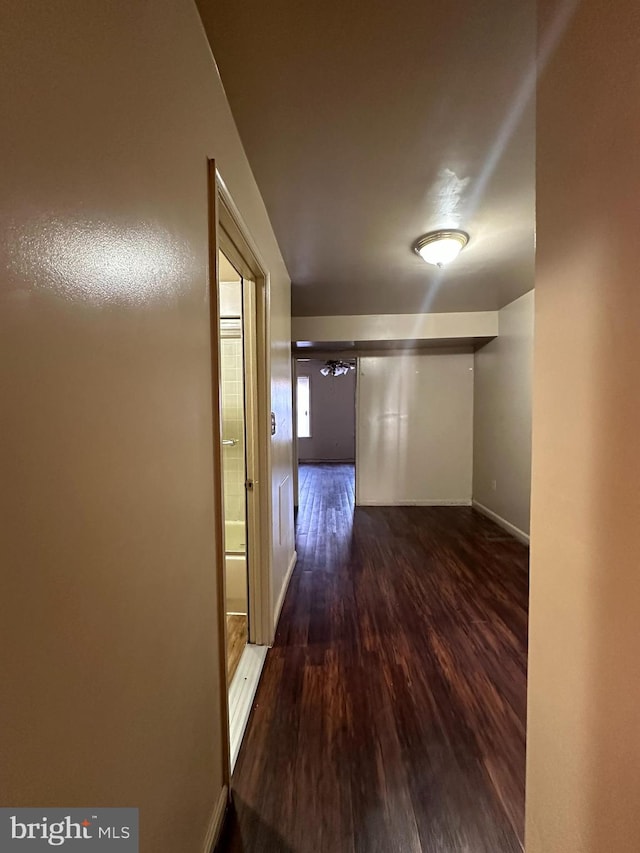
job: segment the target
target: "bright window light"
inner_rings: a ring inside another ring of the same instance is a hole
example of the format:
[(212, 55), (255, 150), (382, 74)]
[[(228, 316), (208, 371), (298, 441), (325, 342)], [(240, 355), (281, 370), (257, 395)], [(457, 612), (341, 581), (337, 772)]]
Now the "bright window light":
[(310, 410), (310, 387), (309, 376), (297, 376), (297, 434), (298, 438), (311, 438)]

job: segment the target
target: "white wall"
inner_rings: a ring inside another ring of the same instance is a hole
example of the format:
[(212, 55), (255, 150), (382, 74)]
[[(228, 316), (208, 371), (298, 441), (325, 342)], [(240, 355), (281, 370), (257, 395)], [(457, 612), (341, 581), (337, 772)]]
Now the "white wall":
[[(0, 605), (0, 667), (4, 676), (0, 731), (0, 803), (21, 806), (131, 805), (140, 807), (141, 853), (200, 851), (223, 787), (222, 707), (225, 699), (219, 664), (216, 546), (213, 477), (211, 348), (208, 275), (209, 247), (207, 157), (213, 157), (271, 276), (272, 407), (281, 426), (272, 446), (273, 476), (277, 486), (291, 475), (290, 284), (272, 229), (240, 140), (198, 14), (192, 1), (68, 0), (57, 5), (35, 0), (2, 0), (0, 100), (2, 104), (0, 230), (0, 378), (3, 414), (0, 507), (0, 563), (4, 572)], [(292, 547), (292, 514), (282, 515), (286, 536), (274, 546), (275, 589), (284, 577)]]
[(219, 298), (220, 316), (229, 318), (232, 317), (241, 317), (242, 313), (242, 291), (241, 280), (239, 277), (236, 281), (219, 281)]
[(298, 438), (298, 456), (301, 461), (353, 461), (355, 457), (355, 405), (356, 371), (351, 369), (348, 374), (337, 376), (323, 376), (319, 369), (325, 364), (324, 360), (297, 361), (297, 374), (309, 376), (310, 380), (311, 420), (311, 438)]
[(469, 504), (471, 500), (472, 474), (473, 384), (473, 354), (441, 355), (429, 354), (362, 358), (359, 362), (357, 418), (357, 499), (359, 504)]
[(475, 353), (473, 501), (485, 510), (525, 540), (529, 532), (531, 476), (531, 410), (533, 357), (534, 294), (532, 290), (499, 311), (499, 336)]

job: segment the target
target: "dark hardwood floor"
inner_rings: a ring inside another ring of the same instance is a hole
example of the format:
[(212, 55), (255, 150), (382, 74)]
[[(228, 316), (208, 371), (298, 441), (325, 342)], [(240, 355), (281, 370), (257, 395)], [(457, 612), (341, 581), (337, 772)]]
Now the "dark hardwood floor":
[(298, 561), (285, 602), (274, 647), (270, 650), (232, 783), (233, 803), (218, 850), (234, 853), (381, 853), (419, 851), (434, 853), (509, 853), (523, 849), (528, 575), (528, 550), (471, 508), (378, 507), (353, 509), (354, 493), (352, 466), (316, 465), (300, 467), (301, 503), (297, 520)]

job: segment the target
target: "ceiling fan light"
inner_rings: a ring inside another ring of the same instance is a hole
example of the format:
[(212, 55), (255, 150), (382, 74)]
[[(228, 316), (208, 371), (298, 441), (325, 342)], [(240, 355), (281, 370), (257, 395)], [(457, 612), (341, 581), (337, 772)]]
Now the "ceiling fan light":
[(428, 233), (419, 238), (415, 245), (414, 249), (422, 258), (427, 263), (441, 267), (453, 261), (467, 244), (470, 239), (465, 232), (452, 230), (442, 230)]
[(354, 369), (355, 365), (339, 360), (328, 360), (322, 368), (320, 368), (320, 373), (324, 376), (339, 376), (347, 374), (350, 369)]

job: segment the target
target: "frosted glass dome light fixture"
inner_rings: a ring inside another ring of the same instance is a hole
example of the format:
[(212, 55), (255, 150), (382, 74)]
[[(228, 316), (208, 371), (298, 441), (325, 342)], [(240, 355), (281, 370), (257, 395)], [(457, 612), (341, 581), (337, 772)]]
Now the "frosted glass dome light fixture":
[(426, 262), (441, 268), (454, 260), (469, 241), (469, 236), (465, 232), (457, 230), (439, 230), (425, 234), (417, 240), (414, 246), (414, 250)]

